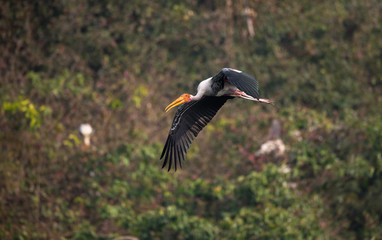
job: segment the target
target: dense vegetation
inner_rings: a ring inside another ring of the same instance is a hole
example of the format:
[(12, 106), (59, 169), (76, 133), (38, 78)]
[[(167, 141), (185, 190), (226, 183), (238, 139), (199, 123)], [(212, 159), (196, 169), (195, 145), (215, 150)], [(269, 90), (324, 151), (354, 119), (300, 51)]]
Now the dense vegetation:
[[(132, 235), (144, 239), (379, 239), (382, 233), (382, 2), (378, 0), (361, 1), (301, 0), (180, 1), (176, 0), (45, 1), (3, 0), (0, 6), (0, 239), (111, 239), (119, 236)], [(181, 170), (175, 173), (161, 170), (159, 158), (173, 115), (163, 113), (164, 107), (183, 92), (194, 93), (198, 82), (228, 66), (243, 70), (255, 76), (259, 80), (262, 96), (277, 101), (277, 108), (240, 100), (228, 102), (195, 141)], [(255, 154), (266, 139), (273, 119), (282, 123), (281, 138), (288, 149), (282, 156)], [(77, 126), (88, 121), (95, 129), (90, 147), (84, 148)]]

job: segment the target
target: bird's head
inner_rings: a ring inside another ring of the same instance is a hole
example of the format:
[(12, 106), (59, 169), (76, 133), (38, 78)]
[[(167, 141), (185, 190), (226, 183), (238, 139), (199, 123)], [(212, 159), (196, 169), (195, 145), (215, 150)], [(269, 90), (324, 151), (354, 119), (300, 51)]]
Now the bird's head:
[(167, 112), (171, 109), (175, 107), (184, 103), (186, 103), (190, 101), (191, 101), (191, 95), (186, 93), (184, 94), (183, 94), (178, 98), (166, 107), (165, 110)]

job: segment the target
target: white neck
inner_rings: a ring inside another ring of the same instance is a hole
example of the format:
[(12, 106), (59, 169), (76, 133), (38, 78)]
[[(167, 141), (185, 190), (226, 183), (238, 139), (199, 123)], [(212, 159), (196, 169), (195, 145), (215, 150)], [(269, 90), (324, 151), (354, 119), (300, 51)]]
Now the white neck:
[(212, 85), (211, 79), (213, 78), (209, 78), (205, 80), (204, 80), (198, 85), (197, 94), (195, 96), (191, 95), (191, 100), (200, 100), (203, 96), (212, 94), (211, 83)]
[(190, 100), (193, 101), (200, 100), (203, 96), (203, 92), (202, 94), (199, 90), (195, 96), (194, 95), (190, 95)]
[(90, 146), (90, 135), (84, 135), (84, 143), (86, 146)]

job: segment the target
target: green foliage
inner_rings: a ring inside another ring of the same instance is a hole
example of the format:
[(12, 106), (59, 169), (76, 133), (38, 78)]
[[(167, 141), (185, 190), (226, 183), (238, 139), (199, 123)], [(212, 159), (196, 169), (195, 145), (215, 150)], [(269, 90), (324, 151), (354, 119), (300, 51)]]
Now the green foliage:
[[(382, 38), (381, 1), (311, 1), (305, 0), (283, 1), (163, 1), (136, 0), (132, 1), (55, 1), (49, 4), (16, 0), (1, 3), (0, 66), (0, 239), (112, 239), (119, 236), (135, 235), (143, 239), (378, 239), (382, 234), (382, 204), (381, 197), (382, 179), (381, 60)], [(234, 67), (252, 74), (258, 79), (262, 96), (276, 101), (276, 108), (242, 100), (229, 101), (194, 142), (183, 165), (184, 169), (176, 173), (161, 170), (158, 158), (173, 114), (163, 114), (163, 108), (174, 98), (185, 92), (194, 94), (198, 82), (218, 72), (223, 67)], [(266, 140), (273, 119), (282, 122), (281, 138), (288, 149), (282, 156), (260, 156), (256, 153)], [(94, 129), (90, 147), (84, 147), (77, 129), (81, 123), (90, 123)]]
[(59, 96), (65, 93), (65, 91), (69, 91), (76, 95), (80, 94), (85, 94), (89, 91), (89, 87), (85, 85), (85, 76), (81, 73), (73, 74), (69, 72), (66, 68), (57, 78), (51, 79), (46, 79), (40, 74), (36, 72), (29, 72), (26, 76), (31, 83), (30, 89), (37, 91), (40, 95), (44, 96), (48, 96), (52, 95), (55, 96)]
[(106, 239), (108, 238), (97, 237), (94, 227), (89, 224), (88, 222), (85, 222), (80, 225), (79, 225), (77, 230), (75, 231), (71, 237), (72, 239), (79, 240), (93, 240), (100, 239), (98, 240)]
[(264, 239), (311, 239), (324, 238), (325, 236), (320, 229), (314, 212), (309, 209), (304, 209), (303, 204), (301, 203), (292, 208), (288, 209), (266, 206), (268, 205), (263, 206), (265, 211), (259, 211), (255, 208), (242, 208), (236, 216), (232, 218), (226, 217), (221, 224), (227, 228), (223, 239), (255, 239), (259, 238)]
[(238, 179), (239, 186), (236, 191), (235, 194), (240, 201), (245, 205), (256, 205), (262, 203), (266, 203), (270, 202), (272, 204), (288, 207), (290, 202), (294, 197), (291, 193), (290, 189), (287, 187), (288, 183), (285, 174), (278, 173), (280, 170), (275, 166), (271, 166), (260, 172), (253, 172), (246, 176), (240, 176)]
[(32, 130), (36, 129), (40, 127), (42, 123), (43, 116), (50, 114), (52, 110), (50, 108), (43, 105), (36, 109), (35, 105), (28, 99), (21, 96), (19, 96), (17, 100), (12, 102), (3, 102), (2, 109), (5, 114), (7, 119), (10, 124), (14, 125), (15, 129), (27, 128)]
[(135, 89), (134, 94), (132, 100), (135, 105), (139, 108), (141, 105), (142, 99), (148, 95), (148, 89), (144, 85), (140, 85)]
[(81, 142), (78, 137), (74, 134), (69, 134), (68, 139), (67, 139), (63, 141), (63, 145), (67, 146), (67, 147), (71, 148), (75, 146), (79, 146), (81, 143)]
[[(337, 122), (327, 119), (318, 123), (308, 123), (306, 128), (311, 130), (302, 134), (304, 140), (296, 142), (292, 151), (295, 155), (296, 167), (292, 174), (298, 179), (306, 181), (311, 192), (322, 195), (328, 203), (325, 208), (330, 218), (343, 223), (348, 231), (342, 237), (359, 238), (368, 238), (377, 236), (379, 233), (374, 223), (379, 221), (375, 212), (381, 212), (379, 202), (376, 191), (380, 184), (381, 168), (380, 157), (378, 153), (381, 149), (378, 141), (381, 135), (380, 121), (372, 117), (366, 122), (359, 119), (356, 113), (350, 111), (344, 116), (344, 120)], [(367, 206), (372, 206), (373, 210)]]
[[(268, 165), (262, 172), (254, 172), (246, 176), (240, 176), (237, 181), (238, 183), (235, 189), (235, 196), (240, 203), (238, 212), (227, 214), (221, 223), (226, 232), (227, 239), (247, 239), (258, 238), (271, 239), (275, 238), (288, 239), (305, 239), (309, 238), (313, 239), (325, 236), (317, 222), (320, 214), (316, 209), (320, 209), (322, 203), (316, 195), (307, 200), (298, 196), (298, 192), (293, 189), (294, 184), (286, 174), (281, 172), (277, 166), (272, 165)], [(305, 203), (308, 200), (309, 204)]]
[(195, 216), (190, 216), (184, 211), (180, 210), (173, 206), (169, 206), (155, 211), (151, 211), (139, 216), (135, 224), (134, 223), (135, 232), (139, 237), (141, 239), (154, 239), (158, 238), (161, 239), (165, 238), (176, 239), (216, 239), (216, 228), (208, 221)]

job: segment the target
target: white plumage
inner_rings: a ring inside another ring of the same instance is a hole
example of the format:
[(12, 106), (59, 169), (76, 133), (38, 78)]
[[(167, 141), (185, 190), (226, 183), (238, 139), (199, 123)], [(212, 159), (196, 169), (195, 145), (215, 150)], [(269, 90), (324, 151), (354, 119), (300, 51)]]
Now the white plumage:
[(93, 129), (90, 124), (86, 123), (85, 124), (81, 124), (79, 127), (79, 131), (80, 133), (84, 138), (84, 143), (86, 146), (90, 146), (90, 137), (93, 132)]

